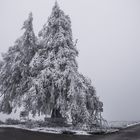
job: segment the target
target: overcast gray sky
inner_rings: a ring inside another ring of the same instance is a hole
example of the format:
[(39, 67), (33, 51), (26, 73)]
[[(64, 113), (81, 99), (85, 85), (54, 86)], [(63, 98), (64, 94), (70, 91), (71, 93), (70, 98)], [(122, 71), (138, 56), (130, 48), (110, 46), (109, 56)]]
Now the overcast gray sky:
[[(103, 116), (108, 120), (140, 120), (140, 51), (140, 0), (58, 0), (60, 7), (71, 17), (73, 34), (74, 39), (78, 39), (77, 47), (79, 51), (79, 58), (77, 59), (79, 64), (79, 71), (91, 79), (93, 84), (97, 91), (97, 94), (104, 103), (104, 111)], [(43, 25), (47, 20), (50, 13), (55, 0), (0, 0), (0, 52), (6, 52), (9, 46), (13, 45), (15, 40), (22, 35), (23, 32), (20, 30), (25, 19), (27, 19), (29, 11), (32, 11), (34, 16), (34, 28), (36, 35)]]

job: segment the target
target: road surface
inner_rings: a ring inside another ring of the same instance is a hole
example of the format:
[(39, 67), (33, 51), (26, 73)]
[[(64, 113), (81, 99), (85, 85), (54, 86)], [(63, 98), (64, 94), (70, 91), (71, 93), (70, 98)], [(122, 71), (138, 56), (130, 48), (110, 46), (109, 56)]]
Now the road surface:
[(0, 128), (0, 140), (140, 140), (140, 125), (138, 125), (125, 129), (113, 134), (101, 135), (82, 136), (62, 135), (56, 134), (51, 134), (43, 133), (33, 132), (25, 130), (18, 129), (12, 128)]

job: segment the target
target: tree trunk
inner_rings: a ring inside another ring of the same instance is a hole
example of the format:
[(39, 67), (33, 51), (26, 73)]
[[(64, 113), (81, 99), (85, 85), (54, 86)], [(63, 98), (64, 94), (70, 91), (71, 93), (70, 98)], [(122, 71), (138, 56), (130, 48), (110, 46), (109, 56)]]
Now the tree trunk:
[(62, 116), (60, 112), (60, 109), (58, 109), (54, 108), (52, 112), (51, 118), (62, 118)]

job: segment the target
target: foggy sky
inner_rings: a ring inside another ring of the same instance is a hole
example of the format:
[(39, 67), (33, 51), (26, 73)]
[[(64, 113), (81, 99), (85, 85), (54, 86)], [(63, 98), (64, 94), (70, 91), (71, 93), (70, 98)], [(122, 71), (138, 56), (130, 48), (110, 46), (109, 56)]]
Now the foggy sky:
[[(94, 86), (96, 88), (97, 94), (104, 103), (104, 111), (103, 116), (108, 120), (140, 120), (140, 113), (139, 109), (140, 105), (140, 0), (58, 0), (60, 7), (71, 17), (73, 34), (73, 38), (78, 40), (77, 47), (79, 51), (79, 57), (77, 58), (79, 65), (79, 71), (91, 79)], [(43, 25), (47, 20), (49, 15), (51, 14), (51, 10), (55, 0), (0, 0), (0, 52), (6, 52), (9, 46), (13, 45), (15, 40), (22, 35), (23, 31), (20, 30), (23, 24), (24, 20), (26, 20), (30, 11), (34, 12), (33, 13), (34, 19), (33, 23), (36, 36)]]

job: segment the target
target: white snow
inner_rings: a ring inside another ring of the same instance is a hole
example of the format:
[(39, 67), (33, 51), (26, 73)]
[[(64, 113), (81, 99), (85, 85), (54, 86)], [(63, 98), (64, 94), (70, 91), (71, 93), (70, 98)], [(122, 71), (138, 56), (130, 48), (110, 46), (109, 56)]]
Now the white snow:
[(140, 122), (135, 122), (137, 123), (129, 124), (125, 127), (127, 128), (132, 126), (139, 125), (140, 123)]
[[(64, 132), (69, 132), (74, 134), (72, 135), (92, 135), (88, 133), (88, 132), (80, 130), (71, 130), (73, 129), (63, 127), (63, 128), (58, 127), (54, 128), (48, 127), (42, 127), (30, 128), (32, 129), (28, 128), (27, 128), (23, 125), (0, 125), (0, 127), (9, 128), (14, 128), (26, 130), (37, 132), (51, 133), (54, 134), (62, 134)], [(105, 133), (113, 133), (119, 131), (119, 129), (110, 129)], [(138, 122), (136, 123), (130, 124), (123, 128), (126, 128), (140, 124), (140, 122)]]
[[(0, 121), (5, 122), (7, 119), (20, 120), (20, 113), (23, 109), (22, 106), (20, 109), (19, 107), (16, 111), (16, 113), (14, 109), (10, 115), (2, 113), (0, 113)], [(46, 115), (40, 115), (40, 116), (36, 114), (34, 117), (33, 117), (31, 113), (29, 113), (29, 119), (32, 120), (37, 120), (35, 121), (40, 120), (44, 120), (45, 116)]]
[(109, 127), (114, 128), (125, 128), (137, 125), (138, 124), (140, 124), (140, 121), (111, 121), (109, 122), (108, 123)]
[(2, 113), (0, 113), (0, 120), (4, 122), (8, 119), (11, 118), (9, 119), (14, 119), (15, 121), (15, 119), (19, 120), (20, 119), (19, 116), (19, 112), (18, 110), (15, 114), (14, 111), (12, 111), (12, 113), (10, 115)]
[(75, 135), (92, 135), (90, 134), (85, 131), (80, 131), (76, 130), (78, 131), (72, 131), (77, 133), (73, 134)]
[(89, 134), (85, 131), (71, 130), (64, 128), (53, 128), (49, 127), (51, 128), (47, 127), (39, 127), (30, 129), (25, 127), (24, 125), (0, 125), (1, 129), (2, 127), (5, 128), (14, 128), (26, 130), (37, 132), (51, 133), (54, 134), (61, 134), (66, 131), (74, 133), (74, 135), (91, 135)]

